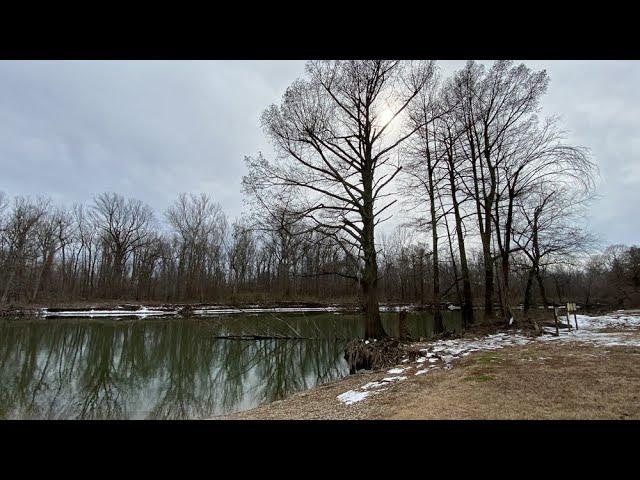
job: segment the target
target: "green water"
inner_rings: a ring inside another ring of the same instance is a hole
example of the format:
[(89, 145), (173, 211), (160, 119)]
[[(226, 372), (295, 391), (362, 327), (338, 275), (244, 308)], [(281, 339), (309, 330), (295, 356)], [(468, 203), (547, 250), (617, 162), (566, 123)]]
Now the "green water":
[[(57, 319), (25, 318), (0, 320), (0, 419), (182, 419), (203, 418), (252, 408), (262, 403), (281, 399), (291, 393), (346, 376), (349, 369), (342, 355), (346, 340), (363, 335), (362, 318), (355, 314), (267, 314), (202, 318), (143, 319)], [(416, 337), (430, 337), (433, 317), (425, 313), (414, 313), (408, 319), (410, 333)], [(226, 340), (214, 337), (227, 335), (272, 335), (305, 337), (301, 339)], [(445, 312), (445, 326), (452, 331), (460, 327), (459, 313)], [(387, 332), (397, 333), (397, 314), (382, 314)]]

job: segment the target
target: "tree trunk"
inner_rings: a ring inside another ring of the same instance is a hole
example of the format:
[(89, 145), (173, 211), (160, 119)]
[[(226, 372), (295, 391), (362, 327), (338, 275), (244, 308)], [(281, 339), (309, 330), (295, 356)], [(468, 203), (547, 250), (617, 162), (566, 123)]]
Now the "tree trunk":
[(364, 269), (361, 281), (361, 287), (364, 303), (363, 307), (365, 320), (365, 330), (364, 334), (365, 338), (383, 338), (387, 336), (382, 325), (379, 309), (378, 290), (378, 277), (377, 254), (375, 246), (375, 238), (374, 231), (375, 225), (374, 218), (373, 202), (370, 192), (372, 192), (372, 176), (366, 176), (365, 181), (365, 194), (363, 222), (361, 241), (364, 259)]
[(493, 294), (494, 290), (493, 273), (493, 267), (492, 256), (490, 248), (490, 229), (487, 233), (486, 229), (484, 235), (482, 235), (484, 266), (484, 274), (485, 294), (484, 303), (485, 313), (489, 315), (493, 312)]
[(382, 338), (387, 337), (382, 324), (379, 310), (378, 295), (377, 268), (375, 254), (373, 259), (369, 259), (365, 264), (364, 273), (361, 282), (361, 286), (364, 302), (363, 308), (365, 320), (365, 328), (364, 337), (368, 339), (371, 338)]
[(434, 314), (434, 328), (433, 332), (437, 334), (444, 332), (444, 327), (442, 319), (441, 308), (440, 277), (438, 249), (438, 237), (436, 225), (436, 215), (434, 199), (432, 199), (431, 206), (432, 233), (433, 255), (433, 292)]
[(465, 328), (473, 323), (473, 304), (469, 270), (464, 239), (462, 219), (460, 214), (459, 205), (456, 194), (456, 188), (454, 172), (453, 156), (449, 155), (449, 179), (456, 227), (455, 225), (460, 258), (461, 273), (463, 284), (463, 302), (461, 308), (463, 323)]
[(433, 333), (438, 334), (444, 331), (441, 312), (440, 274), (439, 265), (437, 219), (436, 202), (436, 181), (434, 178), (434, 164), (431, 156), (431, 152), (427, 143), (426, 155), (428, 179), (428, 190), (430, 206), (430, 222), (432, 233), (433, 273), (433, 294), (434, 316), (434, 322)]
[(534, 270), (533, 268), (529, 270), (525, 292), (523, 309), (525, 313), (530, 309), (531, 299), (531, 295), (533, 283), (534, 275)]
[(541, 276), (538, 267), (536, 270), (536, 277), (538, 284), (539, 289), (545, 309), (548, 307), (548, 303), (546, 295), (546, 289), (545, 291), (543, 280)]
[(52, 251), (49, 255), (44, 255), (42, 268), (39, 271), (36, 277), (34, 289), (31, 301), (35, 303), (41, 286), (47, 278), (52, 263), (53, 253)]

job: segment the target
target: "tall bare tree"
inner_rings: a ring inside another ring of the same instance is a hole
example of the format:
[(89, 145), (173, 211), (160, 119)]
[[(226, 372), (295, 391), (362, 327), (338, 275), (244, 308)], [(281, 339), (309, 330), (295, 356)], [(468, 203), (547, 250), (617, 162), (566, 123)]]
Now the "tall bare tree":
[(545, 71), (533, 72), (523, 64), (514, 66), (512, 61), (497, 61), (488, 70), (482, 65), (470, 61), (453, 79), (453, 93), (458, 107), (458, 118), (465, 131), (464, 151), (470, 165), (471, 175), (466, 188), (475, 200), (479, 234), (482, 243), (485, 272), (485, 312), (490, 313), (493, 309), (494, 278), (492, 238), (493, 216), (496, 199), (499, 189), (499, 179), (498, 170), (504, 160), (503, 147), (506, 138), (521, 122), (525, 122), (537, 109), (541, 95), (545, 92), (548, 84), (548, 78)]
[(209, 248), (222, 242), (226, 226), (226, 218), (219, 205), (213, 202), (207, 194), (189, 195), (182, 193), (174, 203), (167, 210), (166, 217), (173, 230), (179, 237), (180, 249), (178, 269), (179, 281), (177, 287), (180, 291), (179, 297), (185, 299), (195, 299), (204, 300), (204, 288), (207, 282), (207, 271), (209, 266), (208, 257), (216, 248)]
[(592, 189), (594, 165), (584, 148), (571, 145), (566, 142), (565, 134), (558, 128), (558, 118), (548, 118), (542, 123), (535, 117), (530, 117), (527, 121), (510, 130), (505, 136), (500, 149), (501, 160), (496, 172), (498, 186), (494, 206), (495, 239), (501, 265), (500, 273), (501, 307), (507, 318), (511, 318), (510, 303), (510, 260), (514, 250), (512, 243), (513, 227), (516, 220), (518, 202), (527, 202), (528, 195), (535, 197), (534, 202), (541, 201), (538, 197), (540, 191), (548, 190), (552, 184), (558, 189), (568, 184), (572, 186), (573, 191), (588, 192)]
[(109, 270), (108, 292), (117, 297), (122, 294), (122, 282), (127, 260), (134, 251), (147, 243), (151, 233), (151, 225), (153, 218), (153, 211), (146, 205), (139, 200), (133, 199), (126, 199), (122, 196), (114, 193), (103, 193), (96, 197), (92, 206), (91, 213), (96, 226), (100, 233), (105, 249), (109, 256), (108, 261), (103, 261), (104, 267)]
[[(429, 87), (422, 90), (409, 110), (408, 121), (410, 129), (417, 133), (408, 141), (405, 149), (407, 180), (404, 186), (405, 195), (411, 199), (411, 204), (418, 209), (413, 212), (419, 216), (413, 220), (418, 229), (426, 225), (431, 232), (433, 289), (434, 333), (441, 333), (444, 329), (441, 311), (441, 291), (439, 245), (439, 224), (443, 215), (440, 199), (439, 186), (444, 179), (445, 147), (438, 137), (443, 126), (440, 120), (445, 113), (445, 104), (441, 101), (438, 83), (434, 80)], [(426, 216), (420, 209), (421, 205), (426, 205)], [(425, 216), (428, 220), (424, 221)]]
[(378, 271), (375, 227), (385, 219), (383, 215), (397, 200), (389, 200), (385, 189), (402, 168), (393, 162), (393, 152), (416, 130), (394, 131), (393, 123), (432, 80), (434, 67), (432, 62), (371, 61), (312, 61), (307, 63), (305, 79), (296, 80), (287, 90), (280, 106), (272, 105), (262, 114), (262, 125), (278, 152), (278, 156), (270, 161), (260, 156), (247, 160), (250, 172), (243, 181), (255, 186), (254, 191), (261, 192), (271, 189), (293, 190), (299, 199), (292, 209), (300, 216), (312, 221), (317, 231), (338, 241), (347, 253), (356, 256), (362, 265), (357, 279), (361, 287), (365, 317), (365, 337), (383, 337), (385, 333), (380, 318), (378, 300)]

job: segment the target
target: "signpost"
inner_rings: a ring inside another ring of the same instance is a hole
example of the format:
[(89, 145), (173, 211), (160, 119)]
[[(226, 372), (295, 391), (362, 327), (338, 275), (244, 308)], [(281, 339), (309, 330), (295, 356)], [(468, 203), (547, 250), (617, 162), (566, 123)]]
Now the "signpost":
[(578, 328), (577, 318), (576, 311), (576, 304), (574, 303), (568, 303), (566, 304), (567, 312), (567, 321), (570, 326), (570, 321), (569, 317), (570, 313), (573, 313), (576, 331)]

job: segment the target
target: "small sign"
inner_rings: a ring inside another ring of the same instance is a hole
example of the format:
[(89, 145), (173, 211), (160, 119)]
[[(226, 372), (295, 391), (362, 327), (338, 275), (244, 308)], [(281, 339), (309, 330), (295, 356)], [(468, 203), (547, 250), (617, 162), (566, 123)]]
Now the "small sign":
[(567, 303), (567, 311), (568, 313), (572, 313), (576, 311), (576, 304), (574, 303)]

